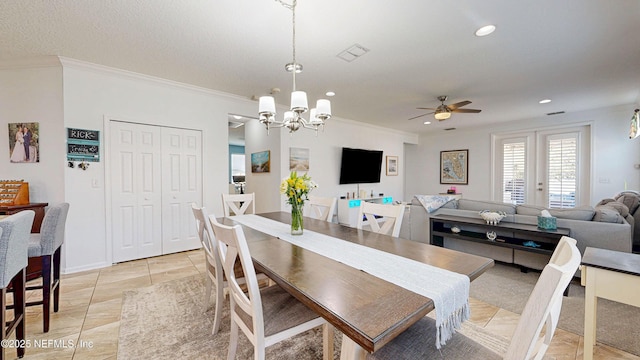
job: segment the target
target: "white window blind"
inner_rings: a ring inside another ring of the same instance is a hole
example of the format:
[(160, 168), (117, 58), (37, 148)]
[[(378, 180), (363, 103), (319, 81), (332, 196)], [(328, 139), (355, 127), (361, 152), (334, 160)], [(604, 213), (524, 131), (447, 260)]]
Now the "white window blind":
[(513, 141), (505, 140), (503, 143), (503, 191), (503, 202), (515, 204), (525, 204), (525, 165), (525, 140), (517, 140)]
[(549, 136), (547, 142), (548, 155), (547, 164), (548, 180), (547, 178), (548, 190), (548, 208), (572, 208), (576, 206), (577, 181), (577, 174), (579, 133), (567, 133)]

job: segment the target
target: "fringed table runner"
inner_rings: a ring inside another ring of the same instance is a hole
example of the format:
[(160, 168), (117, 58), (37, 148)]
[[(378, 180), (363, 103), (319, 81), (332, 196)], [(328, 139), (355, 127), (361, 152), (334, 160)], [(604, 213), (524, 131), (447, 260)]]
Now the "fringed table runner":
[(471, 280), (466, 276), (396, 255), (307, 230), (301, 235), (290, 235), (290, 225), (256, 215), (241, 215), (230, 217), (235, 221), (262, 232), (286, 241), (292, 244), (360, 270), (414, 292), (432, 299), (435, 305), (437, 330), (436, 345), (438, 349), (447, 342), (465, 320), (469, 319), (469, 285)]

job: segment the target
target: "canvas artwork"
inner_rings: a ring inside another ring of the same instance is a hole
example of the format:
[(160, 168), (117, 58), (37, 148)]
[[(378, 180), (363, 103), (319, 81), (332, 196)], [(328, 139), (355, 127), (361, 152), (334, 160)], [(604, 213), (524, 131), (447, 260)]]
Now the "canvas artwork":
[(270, 150), (264, 151), (251, 154), (251, 169), (252, 173), (266, 173), (270, 172)]
[(464, 150), (441, 151), (440, 176), (440, 184), (468, 184), (468, 149)]
[(35, 122), (29, 123), (9, 123), (9, 150), (10, 162), (15, 163), (34, 163), (39, 162), (39, 123)]
[(290, 150), (289, 171), (302, 171), (306, 172), (309, 171), (309, 149), (303, 148), (295, 148), (291, 147)]
[(398, 174), (398, 156), (387, 156), (386, 159), (386, 175), (389, 176), (397, 176)]

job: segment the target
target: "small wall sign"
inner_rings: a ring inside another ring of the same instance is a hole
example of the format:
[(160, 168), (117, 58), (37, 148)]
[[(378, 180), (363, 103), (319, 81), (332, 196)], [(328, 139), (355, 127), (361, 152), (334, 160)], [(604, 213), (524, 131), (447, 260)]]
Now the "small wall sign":
[(99, 130), (91, 130), (67, 128), (67, 161), (75, 161), (100, 162), (100, 151)]

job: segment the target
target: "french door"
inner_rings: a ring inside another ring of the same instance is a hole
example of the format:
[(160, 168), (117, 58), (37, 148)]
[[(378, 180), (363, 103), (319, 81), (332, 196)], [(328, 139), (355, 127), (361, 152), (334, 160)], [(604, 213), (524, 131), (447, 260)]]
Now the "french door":
[(193, 202), (202, 203), (202, 140), (200, 131), (114, 121), (110, 121), (110, 168), (111, 190), (111, 229), (113, 249), (113, 263), (160, 255), (197, 248), (199, 244), (190, 205)]
[(494, 159), (494, 187), (493, 196), (494, 200), (516, 204), (534, 204), (550, 208), (570, 208), (583, 204), (589, 204), (590, 154), (590, 125), (526, 132), (494, 135), (493, 147)]

